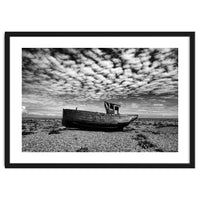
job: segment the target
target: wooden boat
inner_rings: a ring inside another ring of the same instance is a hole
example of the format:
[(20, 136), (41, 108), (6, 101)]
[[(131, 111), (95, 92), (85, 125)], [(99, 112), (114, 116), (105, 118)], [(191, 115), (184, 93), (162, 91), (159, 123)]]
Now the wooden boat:
[(62, 124), (63, 126), (77, 128), (89, 130), (95, 130), (112, 131), (123, 130), (124, 127), (128, 125), (133, 121), (138, 118), (138, 115), (120, 115), (119, 113), (119, 109), (120, 105), (107, 102), (104, 102), (105, 110), (106, 108), (106, 113), (94, 112), (81, 110), (63, 109), (63, 113)]

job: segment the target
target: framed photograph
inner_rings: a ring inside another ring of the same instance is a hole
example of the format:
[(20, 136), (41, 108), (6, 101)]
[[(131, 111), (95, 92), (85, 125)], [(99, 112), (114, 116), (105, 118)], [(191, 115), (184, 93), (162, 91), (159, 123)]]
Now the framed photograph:
[(195, 168), (195, 32), (190, 32), (5, 32), (5, 168), (12, 168)]

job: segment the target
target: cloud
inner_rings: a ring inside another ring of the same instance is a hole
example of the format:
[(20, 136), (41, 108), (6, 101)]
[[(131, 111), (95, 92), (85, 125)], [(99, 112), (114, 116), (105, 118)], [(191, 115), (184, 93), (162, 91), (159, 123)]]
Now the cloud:
[(153, 104), (153, 106), (157, 106), (158, 107), (163, 106), (163, 104)]
[(131, 106), (133, 108), (138, 108), (138, 105), (136, 103), (132, 103)]
[(22, 112), (23, 114), (27, 113), (26, 107), (24, 106), (22, 106)]
[(84, 67), (81, 69), (85, 75), (94, 75), (95, 74), (93, 70), (89, 67)]
[(24, 48), (22, 51), (22, 83), (23, 105), (28, 108), (40, 106), (47, 108), (58, 105), (60, 106), (78, 104), (78, 102), (83, 102), (90, 101), (101, 102), (108, 99), (122, 99), (143, 98), (144, 100), (153, 95), (156, 100), (163, 99), (167, 101), (172, 99), (177, 101), (178, 93), (178, 50), (174, 48), (169, 49), (131, 48), (127, 49), (123, 48), (102, 48), (84, 49), (80, 48), (64, 49), (34, 49)]

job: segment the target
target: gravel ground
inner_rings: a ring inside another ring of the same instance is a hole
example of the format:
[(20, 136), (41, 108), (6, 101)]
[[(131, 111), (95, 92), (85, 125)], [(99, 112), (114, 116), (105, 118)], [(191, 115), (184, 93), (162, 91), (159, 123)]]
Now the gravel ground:
[(178, 122), (173, 120), (169, 121), (139, 120), (135, 121), (133, 124), (128, 127), (123, 131), (119, 132), (107, 132), (87, 131), (75, 129), (68, 129), (60, 126), (60, 121), (55, 119), (53, 120), (43, 120), (39, 120), (25, 121), (23, 119), (22, 146), (22, 151), (27, 152), (178, 152)]

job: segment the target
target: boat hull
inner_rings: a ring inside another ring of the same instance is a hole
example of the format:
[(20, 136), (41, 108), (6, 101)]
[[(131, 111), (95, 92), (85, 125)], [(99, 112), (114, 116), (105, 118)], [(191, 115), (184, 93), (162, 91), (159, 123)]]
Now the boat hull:
[(111, 115), (103, 113), (97, 112), (84, 111), (80, 110), (63, 109), (63, 112), (62, 125), (68, 127), (83, 129), (90, 130), (97, 130), (110, 131), (114, 131), (123, 130), (124, 127), (128, 125), (133, 121), (138, 118), (138, 115)]

